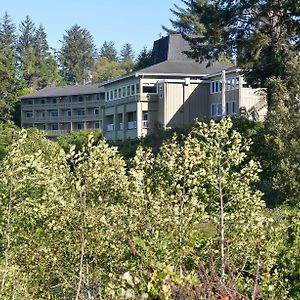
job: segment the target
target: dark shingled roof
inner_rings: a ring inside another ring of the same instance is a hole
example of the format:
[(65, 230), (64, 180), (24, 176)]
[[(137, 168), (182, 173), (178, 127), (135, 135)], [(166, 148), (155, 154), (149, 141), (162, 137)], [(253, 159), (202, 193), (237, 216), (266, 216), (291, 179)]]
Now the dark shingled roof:
[(183, 61), (190, 61), (193, 59), (188, 58), (186, 54), (183, 53), (183, 51), (190, 51), (190, 47), (188, 41), (187, 41), (183, 38), (181, 34), (173, 34), (155, 41), (153, 45), (151, 64), (156, 64), (166, 60)]
[(176, 75), (207, 75), (216, 73), (229, 68), (228, 66), (217, 62), (215, 62), (209, 65), (205, 62), (199, 63), (192, 60), (177, 60), (179, 61), (172, 60), (168, 60), (162, 62), (143, 69), (136, 72), (137, 75), (142, 74), (159, 74), (163, 75), (165, 74), (170, 76), (171, 74)]
[(56, 97), (67, 96), (80, 95), (95, 94), (104, 93), (104, 87), (103, 87), (99, 84), (88, 84), (84, 85), (65, 86), (61, 87), (47, 87), (40, 90), (34, 93), (33, 93), (20, 97), (21, 99), (38, 98)]

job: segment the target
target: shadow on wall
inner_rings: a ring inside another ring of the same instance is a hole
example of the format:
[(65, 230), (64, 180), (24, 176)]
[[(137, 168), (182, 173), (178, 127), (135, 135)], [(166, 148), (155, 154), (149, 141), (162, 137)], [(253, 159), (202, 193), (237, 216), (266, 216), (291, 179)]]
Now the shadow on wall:
[(166, 104), (167, 122), (166, 127), (170, 127), (174, 128), (179, 127), (185, 127), (191, 125), (197, 117), (200, 120), (206, 120), (209, 116), (208, 98), (209, 88), (209, 84), (201, 84), (193, 89), (192, 85), (183, 85), (180, 92), (183, 94), (178, 96), (178, 90), (175, 94), (170, 87), (171, 95), (168, 92), (167, 106)]

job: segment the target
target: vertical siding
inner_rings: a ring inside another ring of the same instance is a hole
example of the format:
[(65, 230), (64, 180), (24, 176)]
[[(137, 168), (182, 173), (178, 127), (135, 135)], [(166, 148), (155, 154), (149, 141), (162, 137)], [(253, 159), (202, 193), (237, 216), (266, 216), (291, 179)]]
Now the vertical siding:
[(172, 126), (176, 127), (184, 125), (184, 112), (183, 107), (184, 103), (183, 92), (183, 85), (180, 83), (169, 83), (167, 85), (166, 83), (166, 88), (165, 92), (166, 92), (165, 98), (166, 96), (165, 118), (165, 123), (167, 127)]

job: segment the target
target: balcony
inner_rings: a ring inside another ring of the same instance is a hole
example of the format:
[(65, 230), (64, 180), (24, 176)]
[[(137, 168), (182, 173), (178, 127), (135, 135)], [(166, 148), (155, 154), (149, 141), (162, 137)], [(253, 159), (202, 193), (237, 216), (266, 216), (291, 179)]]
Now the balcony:
[(84, 115), (75, 115), (69, 116), (71, 115), (50, 116), (42, 116), (28, 117), (24, 117), (22, 118), (22, 122), (31, 122), (29, 123), (36, 122), (56, 122), (75, 121), (96, 121), (100, 119), (100, 115), (98, 114), (86, 114)]
[(114, 124), (107, 124), (106, 129), (107, 132), (110, 132), (114, 130)]
[(132, 121), (128, 122), (128, 130), (135, 129), (137, 128), (137, 121)]

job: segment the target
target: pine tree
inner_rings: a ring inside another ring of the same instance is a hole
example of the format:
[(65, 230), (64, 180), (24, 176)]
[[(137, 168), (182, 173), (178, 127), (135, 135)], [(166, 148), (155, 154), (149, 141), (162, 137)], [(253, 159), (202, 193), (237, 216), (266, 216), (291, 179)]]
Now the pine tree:
[(50, 51), (49, 46), (47, 40), (47, 35), (43, 26), (41, 24), (37, 30), (34, 36), (34, 46), (36, 58), (35, 70), (36, 76), (36, 84), (35, 84), (38, 88), (42, 88), (48, 86), (55, 85), (59, 83), (59, 74), (58, 67), (54, 58)]
[(139, 70), (147, 67), (151, 65), (152, 51), (153, 50), (149, 50), (149, 52), (145, 46), (141, 52), (140, 52), (136, 61), (136, 63), (134, 67), (135, 70)]
[(113, 42), (112, 41), (106, 42), (108, 41), (105, 41), (102, 46), (100, 50), (100, 57), (106, 57), (108, 59), (112, 61), (118, 61), (118, 54)]
[(14, 110), (18, 102), (18, 95), (21, 89), (17, 74), (16, 66), (15, 43), (16, 42), (15, 27), (7, 13), (4, 14), (3, 21), (0, 25), (0, 120), (5, 121), (12, 119)]
[(125, 43), (127, 44), (124, 44), (122, 48), (120, 54), (122, 63), (123, 62), (125, 62), (130, 60), (133, 61), (134, 57), (134, 52), (130, 43)]
[(61, 75), (63, 80), (68, 84), (81, 84), (86, 82), (89, 78), (90, 72), (94, 63), (95, 55), (95, 48), (93, 38), (89, 31), (86, 29), (82, 28), (78, 25), (74, 25), (69, 29), (63, 37), (62, 46), (61, 51), (60, 49), (59, 59), (61, 67)]
[(126, 73), (128, 73), (132, 71), (134, 66), (134, 52), (132, 48), (131, 44), (127, 43), (125, 44), (124, 44), (121, 50), (120, 57), (121, 55), (121, 62), (123, 66), (126, 71)]
[(7, 121), (12, 119), (13, 112), (18, 101), (18, 97), (20, 90), (20, 85), (17, 76), (15, 56), (12, 50), (7, 48), (0, 45), (0, 121)]
[(246, 78), (251, 85), (257, 87), (266, 87), (267, 81), (273, 76), (283, 78), (286, 70), (287, 62), (291, 60), (299, 50), (300, 45), (299, 4), (299, 0), (288, 0), (278, 1), (274, 0), (260, 1), (227, 1), (223, 0), (219, 1), (215, 0), (211, 1), (207, 0), (202, 1), (188, 0), (181, 1), (187, 6), (184, 9), (177, 6), (175, 10), (172, 10), (176, 18), (171, 21), (176, 31), (183, 33), (191, 45), (191, 52), (189, 52), (189, 56), (197, 60), (214, 60), (225, 53), (229, 54), (231, 58), (236, 58), (239, 66), (245, 70)]
[(34, 22), (30, 18), (29, 16), (26, 16), (25, 20), (21, 22), (20, 29), (20, 34), (18, 39), (17, 48), (17, 58), (19, 69), (20, 74), (25, 83), (26, 87), (35, 88), (35, 75), (34, 77), (35, 70), (36, 58), (34, 45), (35, 39), (35, 34), (36, 30)]
[(16, 38), (15, 30), (15, 26), (12, 22), (11, 19), (7, 13), (8, 12), (6, 12), (2, 20), (0, 30), (0, 42), (1, 46), (6, 46), (10, 48), (15, 48)]

